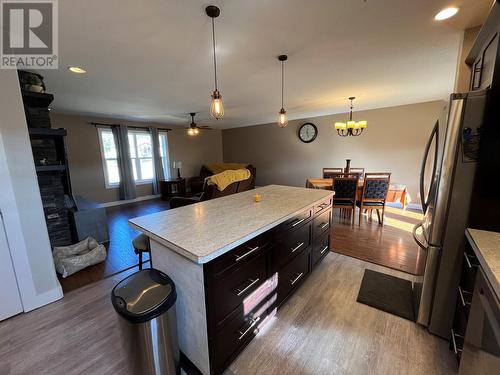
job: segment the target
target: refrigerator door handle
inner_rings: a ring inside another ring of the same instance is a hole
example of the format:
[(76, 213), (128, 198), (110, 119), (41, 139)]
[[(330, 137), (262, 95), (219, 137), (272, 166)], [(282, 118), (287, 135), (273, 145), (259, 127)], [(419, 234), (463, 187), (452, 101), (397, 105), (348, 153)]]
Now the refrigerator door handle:
[[(437, 163), (439, 142), (439, 121), (437, 121), (432, 131), (424, 152), (424, 156), (422, 162), (420, 177), (420, 196), (422, 208), (423, 212), (425, 213), (427, 209), (428, 203), (426, 199), (426, 195), (424, 189), (424, 182), (427, 160), (432, 143), (432, 142), (435, 137), (435, 147), (434, 154), (433, 167), (431, 177), (433, 179), (435, 175), (437, 167)], [(431, 185), (433, 182), (431, 179)]]
[(419, 223), (414, 226), (412, 231), (413, 237), (416, 242), (421, 248), (426, 249), (427, 247), (427, 245), (426, 245), (421, 241), (416, 232), (417, 232), (418, 228), (422, 227), (423, 226), (423, 222)]

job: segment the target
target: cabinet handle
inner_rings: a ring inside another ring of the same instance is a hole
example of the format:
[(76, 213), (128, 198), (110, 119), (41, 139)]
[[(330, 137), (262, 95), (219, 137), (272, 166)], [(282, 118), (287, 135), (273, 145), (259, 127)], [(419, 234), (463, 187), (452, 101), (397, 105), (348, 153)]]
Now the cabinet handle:
[(259, 278), (255, 278), (257, 279), (251, 279), (247, 280), (250, 281), (250, 284), (249, 284), (245, 287), (243, 289), (239, 288), (236, 289), (237, 292), (237, 296), (240, 296), (244, 293), (259, 281)]
[[(461, 302), (464, 308), (465, 307), (467, 306), (465, 305), (470, 305), (470, 303), (465, 301), (464, 294), (463, 294), (464, 292), (460, 286), (458, 286), (459, 295), (461, 300)], [(470, 292), (466, 292), (464, 293), (468, 293)]]
[(240, 256), (236, 255), (236, 262), (238, 262), (245, 258), (251, 254), (256, 251), (260, 248), (260, 246), (256, 246), (253, 248), (249, 248), (249, 251), (244, 254)]
[(326, 208), (326, 206), (327, 208), (329, 204), (328, 203), (324, 203), (320, 205), (319, 204), (320, 211)]
[(455, 337), (455, 336), (459, 337), (463, 337), (461, 335), (455, 334), (453, 329), (451, 329), (451, 336), (452, 340), (453, 350), (456, 356), (457, 354), (458, 356), (458, 352), (462, 352), (462, 349), (457, 348)]
[(295, 278), (296, 279), (292, 279), (290, 280), (292, 287), (303, 275), (303, 273), (302, 272), (298, 274)]
[(472, 265), (470, 261), (469, 257), (465, 251), (464, 254), (464, 255), (468, 268), (471, 269), (474, 267), (476, 267), (476, 265)]
[(304, 242), (299, 243), (298, 245), (291, 249), (291, 253), (293, 253), (299, 249), (304, 245)]
[(250, 326), (245, 330), (242, 332), (240, 329), (238, 332), (240, 335), (238, 339), (239, 340), (243, 339), (252, 329), (260, 320), (260, 317), (257, 317), (259, 318), (249, 320), (251, 321), (251, 322)]
[(297, 226), (298, 225), (304, 221), (305, 221), (305, 218), (301, 219), (295, 219), (298, 220), (294, 222), (290, 225), (293, 227)]
[(326, 251), (328, 250), (329, 246), (327, 245), (321, 250), (320, 254), (322, 254)]
[(322, 222), (324, 223), (320, 224), (320, 229), (322, 229), (326, 228), (329, 224), (328, 222)]

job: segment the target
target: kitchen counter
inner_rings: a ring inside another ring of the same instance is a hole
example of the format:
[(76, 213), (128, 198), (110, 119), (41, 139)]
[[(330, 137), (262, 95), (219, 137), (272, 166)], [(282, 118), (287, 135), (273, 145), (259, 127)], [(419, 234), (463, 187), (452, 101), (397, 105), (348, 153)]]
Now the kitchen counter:
[(492, 232), (474, 229), (467, 229), (466, 234), (484, 272), (495, 292), (498, 298), (500, 298), (500, 233), (496, 232)]
[[(318, 201), (333, 195), (333, 191), (310, 189), (276, 185), (270, 185), (264, 187), (232, 195), (187, 206), (148, 215), (128, 220), (131, 225), (152, 239), (187, 258), (199, 264), (206, 263), (292, 217), (302, 210)], [(261, 202), (254, 202), (253, 195), (259, 192), (263, 198)]]

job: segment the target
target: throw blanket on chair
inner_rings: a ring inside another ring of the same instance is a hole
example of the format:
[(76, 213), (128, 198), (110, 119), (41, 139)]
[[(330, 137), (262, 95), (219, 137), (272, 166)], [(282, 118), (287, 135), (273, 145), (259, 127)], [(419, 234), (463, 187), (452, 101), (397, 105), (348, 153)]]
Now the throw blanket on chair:
[(206, 168), (212, 172), (213, 174), (217, 174), (223, 172), (227, 170), (234, 170), (245, 169), (247, 165), (248, 164), (232, 163), (211, 163), (209, 164), (205, 164)]
[(207, 177), (207, 183), (209, 184), (216, 185), (218, 190), (222, 191), (228, 186), (233, 183), (245, 180), (251, 177), (251, 172), (247, 169), (238, 169), (236, 170), (226, 170), (220, 173)]

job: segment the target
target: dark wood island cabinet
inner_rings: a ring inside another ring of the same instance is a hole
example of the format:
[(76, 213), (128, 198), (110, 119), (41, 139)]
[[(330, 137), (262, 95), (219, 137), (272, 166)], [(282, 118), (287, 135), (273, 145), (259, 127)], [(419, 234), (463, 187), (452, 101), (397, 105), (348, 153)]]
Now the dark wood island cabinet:
[[(211, 253), (208, 261), (198, 260), (198, 264), (178, 254), (185, 247), (175, 241), (172, 233), (168, 247), (158, 242), (170, 236), (160, 233), (154, 234), (156, 226), (146, 222), (146, 217), (134, 219), (130, 223), (151, 237), (153, 266), (169, 274), (179, 287), (179, 296), (184, 290), (186, 299), (177, 307), (179, 332), (181, 350), (199, 369), (203, 374), (221, 374), (254, 337), (271, 316), (279, 314), (278, 309), (298, 288), (328, 253), (330, 242), (330, 229), (332, 221), (332, 191), (320, 191), (309, 189), (273, 186), (258, 189), (264, 197), (264, 202), (253, 203), (251, 199), (254, 192), (250, 191), (203, 203), (214, 207), (206, 207), (194, 205), (181, 208), (191, 210), (190, 219), (203, 214), (207, 219), (212, 209), (216, 212), (215, 204), (232, 206), (237, 205), (243, 211), (248, 204), (248, 211), (243, 216), (262, 213), (262, 217), (255, 217), (259, 228), (268, 214), (269, 218), (280, 217), (279, 221), (274, 220), (247, 240), (215, 256)], [(291, 201), (302, 195), (309, 197), (303, 202)], [(243, 220), (239, 225), (252, 227), (254, 223)], [(265, 204), (266, 199), (281, 200), (269, 203), (269, 212)], [(289, 204), (291, 215), (282, 217)], [(286, 194), (290, 194), (290, 203), (286, 198)], [(203, 298), (202, 304), (195, 298)], [(192, 285), (199, 280), (200, 286)], [(184, 273), (179, 270), (186, 268)]]

